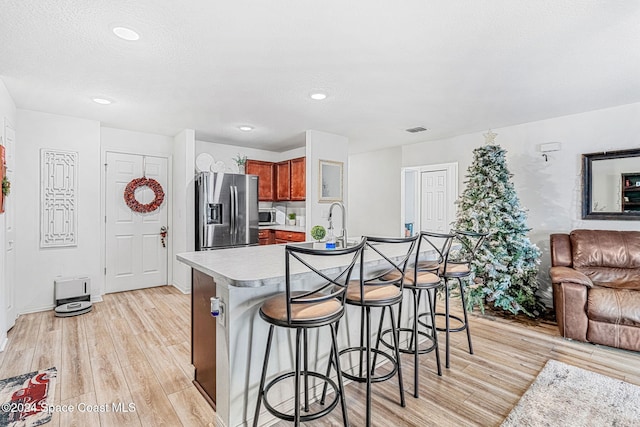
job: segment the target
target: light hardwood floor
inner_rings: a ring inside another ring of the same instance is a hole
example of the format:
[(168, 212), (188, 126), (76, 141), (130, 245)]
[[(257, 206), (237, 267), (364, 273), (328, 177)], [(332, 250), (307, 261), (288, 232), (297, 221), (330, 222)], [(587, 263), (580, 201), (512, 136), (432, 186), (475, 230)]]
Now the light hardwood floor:
[[(92, 312), (72, 318), (56, 318), (51, 311), (20, 316), (9, 334), (9, 345), (0, 355), (0, 379), (54, 366), (58, 369), (54, 404), (76, 405), (80, 403), (98, 405), (118, 402), (135, 404), (135, 412), (92, 412), (54, 413), (50, 427), (139, 425), (146, 426), (214, 426), (215, 414), (191, 383), (193, 369), (190, 363), (190, 296), (181, 294), (171, 286), (104, 295), (104, 302), (96, 303)], [(471, 325), (475, 355), (467, 354), (465, 333), (453, 334), (451, 368), (443, 369), (443, 377), (437, 377), (433, 354), (420, 356), (420, 399), (413, 398), (413, 368), (411, 356), (402, 356), (407, 406), (402, 409), (398, 403), (397, 383), (394, 379), (373, 385), (373, 417), (375, 426), (496, 426), (500, 424), (550, 358), (640, 385), (640, 354), (565, 340), (560, 337), (554, 323), (518, 321), (492, 316), (471, 315)], [(346, 391), (351, 424), (355, 427), (364, 425), (364, 385), (349, 384)], [(331, 415), (308, 425), (341, 425), (341, 411), (337, 407)]]

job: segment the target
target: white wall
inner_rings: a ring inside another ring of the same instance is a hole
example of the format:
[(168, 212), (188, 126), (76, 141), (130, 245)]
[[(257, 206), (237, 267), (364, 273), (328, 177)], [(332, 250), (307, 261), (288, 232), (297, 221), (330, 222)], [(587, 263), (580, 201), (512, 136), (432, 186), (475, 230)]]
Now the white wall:
[[(12, 286), (15, 284), (6, 284), (5, 279), (5, 274), (7, 266), (5, 264), (5, 215), (0, 213), (0, 351), (3, 351), (7, 338), (7, 317), (6, 308), (7, 304), (5, 292), (5, 286)], [(0, 133), (4, 138), (4, 119), (7, 119), (14, 127), (16, 123), (16, 107), (14, 102), (6, 88), (2, 80), (0, 80), (0, 126), (2, 126)]]
[(174, 138), (169, 136), (139, 132), (107, 127), (101, 127), (101, 147), (104, 153), (106, 151), (153, 155), (163, 157), (170, 157), (173, 153), (173, 148)]
[(201, 141), (197, 140), (195, 143), (195, 151), (196, 157), (202, 153), (208, 153), (214, 158), (214, 162), (221, 161), (224, 163), (229, 171), (237, 172), (238, 171), (236, 163), (233, 159), (238, 155), (246, 155), (249, 159), (276, 162), (281, 160), (280, 153), (264, 150), (240, 147), (224, 144)]
[(175, 259), (177, 253), (194, 251), (195, 247), (195, 218), (194, 208), (195, 200), (194, 191), (195, 131), (190, 129), (186, 129), (174, 137), (173, 148), (173, 207), (172, 211), (173, 245), (171, 260), (173, 264), (173, 284), (184, 292), (191, 292), (191, 268)]
[[(309, 129), (306, 133), (306, 186), (307, 190), (306, 201), (306, 229), (307, 235), (314, 225), (321, 225), (327, 228), (330, 202), (319, 202), (319, 160), (329, 160), (343, 163), (343, 203), (348, 212), (347, 221), (347, 229), (349, 223), (348, 188), (348, 172), (349, 168), (348, 141), (347, 137)], [(343, 226), (341, 219), (341, 213), (334, 209), (334, 229), (338, 235)], [(349, 236), (355, 236), (352, 231), (348, 230)]]
[[(589, 221), (581, 219), (581, 154), (604, 151), (637, 148), (640, 131), (640, 103), (622, 106), (493, 130), (498, 134), (496, 141), (507, 150), (507, 162), (522, 206), (528, 209), (528, 224), (531, 229), (530, 239), (542, 249), (542, 261), (539, 278), (547, 300), (550, 296), (548, 270), (550, 265), (549, 248), (549, 234), (557, 232), (567, 232), (576, 228), (627, 230), (636, 230), (640, 227), (637, 221)], [(389, 204), (392, 211), (389, 215), (395, 223), (389, 226), (389, 230), (400, 230), (400, 216), (395, 207), (399, 185), (388, 188), (380, 185), (378, 180), (383, 168), (395, 169), (393, 173), (400, 179), (400, 167), (459, 162), (459, 192), (463, 191), (466, 172), (472, 160), (472, 151), (484, 143), (483, 131), (452, 138), (409, 145), (398, 148), (402, 153), (402, 165), (393, 164), (394, 148), (384, 155), (372, 153), (351, 156), (351, 161), (354, 166), (361, 162), (361, 166), (354, 167), (350, 195), (369, 195), (368, 204), (373, 207)], [(545, 161), (538, 149), (540, 144), (561, 141), (562, 151), (548, 153), (549, 162)], [(360, 209), (358, 217), (352, 217), (351, 221), (371, 226), (370, 212)]]
[(273, 162), (277, 162), (305, 156), (305, 148), (304, 146), (283, 152), (279, 152), (257, 149), (249, 148), (217, 143), (195, 140), (195, 154), (196, 156), (202, 153), (209, 153), (214, 159), (214, 161), (223, 161), (229, 170), (238, 171), (234, 159), (238, 155), (246, 155), (248, 159), (259, 160)]
[(355, 236), (362, 235), (399, 236), (400, 230), (401, 202), (401, 182), (402, 152), (399, 147), (352, 155), (349, 158), (349, 208), (350, 216), (348, 220), (350, 234)]
[[(93, 294), (104, 288), (104, 277), (101, 270), (101, 224), (99, 207), (101, 203), (100, 169), (100, 122), (26, 110), (18, 110), (16, 129), (16, 180), (12, 195), (20, 213), (16, 218), (16, 271), (17, 275), (16, 304), (19, 313), (48, 309), (54, 306), (54, 279), (59, 276), (72, 276), (85, 275), (90, 276)], [(64, 248), (40, 248), (40, 148), (68, 150), (78, 152), (78, 180), (77, 207), (78, 213), (77, 246)]]

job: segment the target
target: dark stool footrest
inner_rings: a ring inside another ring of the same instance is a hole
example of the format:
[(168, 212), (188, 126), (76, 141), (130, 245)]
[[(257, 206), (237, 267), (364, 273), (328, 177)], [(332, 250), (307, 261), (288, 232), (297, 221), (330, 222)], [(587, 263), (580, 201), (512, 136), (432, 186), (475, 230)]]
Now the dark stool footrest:
[[(419, 349), (418, 354), (425, 354), (435, 350), (436, 346), (435, 339), (429, 334), (423, 331), (418, 331), (419, 335), (427, 339), (430, 344), (428, 347)], [(386, 341), (385, 342), (384, 336), (392, 331), (389, 328), (381, 333), (381, 337), (380, 341), (386, 348), (393, 349), (394, 347)], [(407, 348), (399, 348), (399, 352), (406, 354), (414, 354), (413, 348)], [(398, 331), (399, 336), (401, 332), (405, 332), (413, 334), (413, 328), (399, 328)], [(428, 313), (425, 314), (428, 315)]]
[[(451, 332), (459, 332), (463, 331), (467, 329), (467, 326), (463, 319), (457, 316), (456, 316), (449, 314), (449, 318), (455, 320), (461, 324), (461, 326), (454, 328), (450, 327), (449, 330)], [(435, 316), (444, 316), (447, 314), (443, 313), (435, 313)], [(446, 329), (437, 327), (435, 328), (439, 331), (446, 331)], [(426, 326), (429, 327), (431, 326)]]
[[(305, 414), (300, 416), (300, 422), (306, 422), (314, 420), (324, 416), (331, 412), (337, 405), (340, 397), (339, 389), (334, 381), (323, 374), (309, 371), (300, 373), (301, 376), (307, 375), (311, 377), (319, 378), (333, 388), (334, 392), (334, 398), (329, 404), (325, 404), (323, 409), (317, 412)], [(284, 380), (295, 376), (295, 372), (291, 371), (280, 375), (269, 382), (264, 388), (263, 400), (265, 408), (273, 415), (278, 418), (287, 421), (294, 422), (294, 414), (287, 414), (277, 410), (268, 402), (267, 395), (271, 387)]]
[[(383, 375), (375, 376), (372, 375), (370, 379), (371, 383), (381, 382), (389, 379), (395, 375), (398, 369), (398, 364), (394, 357), (381, 350), (372, 348), (370, 348), (371, 353), (384, 357), (392, 363), (393, 367), (390, 372)], [(363, 376), (351, 374), (342, 369), (342, 375), (350, 380), (358, 382), (367, 382), (366, 373), (366, 369), (363, 368)], [(347, 353), (357, 352), (360, 353), (366, 353), (366, 347), (353, 347), (344, 349), (339, 352), (340, 356)], [(366, 354), (364, 354), (361, 359), (366, 365)], [(375, 366), (371, 367), (375, 370)]]

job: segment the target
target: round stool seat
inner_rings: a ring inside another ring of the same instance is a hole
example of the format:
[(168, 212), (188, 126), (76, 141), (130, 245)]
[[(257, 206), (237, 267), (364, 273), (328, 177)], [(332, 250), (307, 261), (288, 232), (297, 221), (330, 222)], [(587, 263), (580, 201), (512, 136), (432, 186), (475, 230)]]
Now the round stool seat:
[[(326, 321), (330, 321), (343, 312), (343, 306), (338, 299), (332, 298), (327, 300), (322, 300), (314, 303), (296, 304), (291, 304), (291, 323), (295, 328), (295, 323), (317, 323), (321, 326)], [(286, 294), (282, 293), (274, 296), (266, 300), (263, 304), (260, 310), (261, 317), (268, 322), (280, 325), (287, 322), (287, 303)], [(324, 297), (320, 294), (312, 294), (307, 298), (311, 300)], [(290, 293), (292, 297), (303, 295), (304, 291), (295, 291)]]
[[(394, 285), (384, 285), (368, 285), (364, 286), (364, 300), (368, 303), (374, 303), (379, 302), (381, 303), (401, 298), (402, 294), (398, 286)], [(353, 280), (349, 282), (346, 293), (346, 303), (357, 304), (361, 303), (360, 280)]]

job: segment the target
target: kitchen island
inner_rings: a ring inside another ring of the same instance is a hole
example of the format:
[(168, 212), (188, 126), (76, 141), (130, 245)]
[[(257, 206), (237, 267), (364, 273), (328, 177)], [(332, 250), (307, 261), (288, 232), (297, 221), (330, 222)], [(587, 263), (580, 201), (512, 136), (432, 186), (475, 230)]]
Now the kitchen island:
[[(268, 245), (178, 254), (177, 259), (193, 268), (192, 313), (192, 359), (196, 358), (195, 349), (203, 340), (211, 339), (211, 334), (203, 337), (202, 328), (198, 334), (201, 322), (213, 322), (216, 329), (212, 333), (215, 338), (214, 347), (208, 346), (214, 371), (213, 385), (216, 392), (209, 392), (209, 397), (214, 401), (219, 425), (231, 427), (251, 425), (255, 408), (269, 325), (259, 317), (259, 309), (264, 300), (284, 290), (285, 262), (285, 245)], [(289, 369), (293, 366), (295, 335), (285, 328), (276, 328), (269, 364), (268, 377)], [(309, 354), (317, 354), (317, 358), (310, 360), (310, 370), (325, 370), (329, 355), (330, 332), (325, 327), (320, 330), (311, 330), (309, 336)], [(359, 344), (359, 310), (347, 307), (347, 311), (340, 325), (338, 339), (340, 348)], [(269, 398), (275, 408), (285, 411), (291, 410), (293, 402), (293, 390), (282, 388), (271, 390)], [(199, 285), (206, 283), (212, 294), (220, 299), (224, 312), (214, 321), (207, 312), (209, 294)], [(350, 256), (339, 256), (323, 258), (321, 268), (328, 270), (348, 263)], [(305, 275), (300, 265), (292, 265), (292, 288), (297, 289), (304, 287)], [(364, 253), (367, 268), (381, 262), (375, 251), (369, 250)], [(266, 423), (274, 418), (265, 410), (260, 417), (261, 424)], [(196, 385), (198, 385), (198, 365), (194, 359), (196, 370)], [(371, 322), (377, 322), (379, 318), (374, 316)], [(211, 369), (211, 364), (207, 364), (207, 369)], [(201, 381), (210, 381), (209, 377)]]

